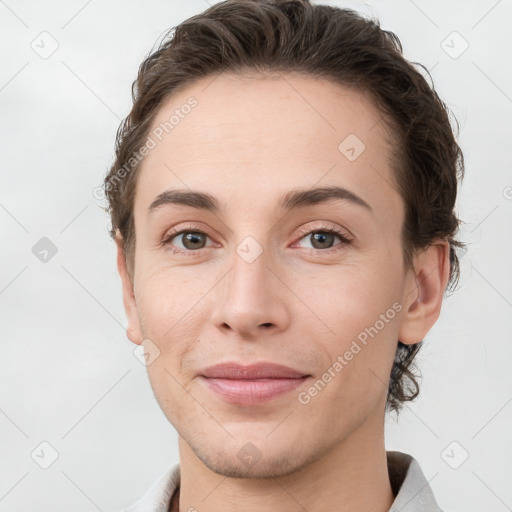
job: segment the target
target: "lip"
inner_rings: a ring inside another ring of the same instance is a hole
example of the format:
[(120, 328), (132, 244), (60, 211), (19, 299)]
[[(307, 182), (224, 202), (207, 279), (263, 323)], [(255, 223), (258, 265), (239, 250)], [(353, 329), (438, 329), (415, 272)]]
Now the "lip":
[(225, 362), (202, 370), (199, 375), (200, 380), (206, 385), (208, 389), (222, 399), (228, 402), (241, 405), (251, 405), (263, 403), (289, 392), (301, 385), (310, 375), (283, 365), (267, 362), (254, 363), (250, 365), (244, 365), (234, 362)]
[(204, 369), (200, 373), (201, 376), (208, 378), (230, 379), (243, 380), (268, 379), (281, 379), (288, 378), (292, 379), (307, 376), (307, 374), (298, 370), (282, 365), (269, 362), (259, 362), (248, 365), (244, 365), (234, 362), (224, 362)]

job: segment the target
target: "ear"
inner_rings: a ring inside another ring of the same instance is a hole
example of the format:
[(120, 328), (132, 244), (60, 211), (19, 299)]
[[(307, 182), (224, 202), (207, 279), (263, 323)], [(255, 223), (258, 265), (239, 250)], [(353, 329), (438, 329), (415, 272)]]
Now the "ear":
[(443, 240), (428, 247), (420, 253), (414, 256), (414, 271), (410, 271), (410, 279), (407, 279), (403, 298), (404, 312), (400, 326), (398, 339), (405, 344), (414, 344), (423, 340), (439, 317), (443, 298), (449, 277), (450, 269), (450, 246), (448, 240)]
[(138, 345), (142, 343), (143, 338), (140, 325), (140, 321), (137, 308), (132, 280), (127, 268), (125, 253), (122, 247), (122, 242), (119, 235), (116, 235), (117, 255), (117, 268), (122, 281), (122, 289), (124, 308), (128, 320), (127, 337), (134, 343)]

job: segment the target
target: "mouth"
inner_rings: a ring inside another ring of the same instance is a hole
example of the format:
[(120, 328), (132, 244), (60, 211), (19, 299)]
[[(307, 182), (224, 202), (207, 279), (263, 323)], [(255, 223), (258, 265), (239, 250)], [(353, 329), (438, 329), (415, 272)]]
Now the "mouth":
[(237, 405), (252, 405), (259, 404), (269, 401), (292, 391), (309, 379), (311, 375), (289, 367), (267, 362), (256, 363), (246, 366), (233, 362), (226, 362), (207, 368), (200, 372), (199, 379), (204, 383), (208, 390), (223, 400)]

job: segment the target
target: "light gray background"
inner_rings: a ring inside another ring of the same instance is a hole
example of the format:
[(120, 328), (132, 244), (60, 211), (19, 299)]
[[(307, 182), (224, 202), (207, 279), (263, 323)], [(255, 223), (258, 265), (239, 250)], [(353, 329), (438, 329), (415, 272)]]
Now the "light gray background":
[[(176, 435), (152, 395), (145, 368), (133, 354), (134, 345), (124, 336), (126, 323), (113, 243), (107, 235), (108, 218), (92, 194), (112, 161), (115, 129), (131, 107), (130, 88), (140, 62), (164, 30), (209, 6), (205, 1), (55, 1), (39, 2), (0, 0), (0, 39), (2, 51), (0, 82), (2, 184), (0, 196), (2, 255), (0, 270), (1, 333), (0, 410), (0, 511), (117, 511), (138, 499), (163, 471), (178, 460)], [(437, 89), (461, 123), (460, 141), (466, 157), (466, 176), (458, 203), (458, 213), (466, 221), (460, 237), (471, 244), (462, 261), (461, 288), (445, 301), (440, 319), (429, 334), (419, 361), (423, 376), (419, 401), (406, 406), (397, 424), (391, 417), (386, 423), (387, 448), (409, 452), (418, 459), (443, 509), (458, 512), (512, 510), (511, 464), (512, 456), (512, 335), (512, 181), (510, 147), (512, 111), (511, 40), (512, 2), (508, 0), (462, 1), (392, 0), (361, 3), (330, 2), (378, 15), (384, 28), (394, 30), (403, 41), (406, 57), (431, 69)], [(42, 237), (48, 237), (59, 250), (47, 263), (40, 262), (31, 249)], [(52, 37), (59, 48), (45, 60), (37, 52), (51, 50)], [(47, 470), (38, 465), (51, 462), (52, 449), (59, 455)], [(456, 59), (465, 42), (452, 32), (457, 31), (470, 47)]]

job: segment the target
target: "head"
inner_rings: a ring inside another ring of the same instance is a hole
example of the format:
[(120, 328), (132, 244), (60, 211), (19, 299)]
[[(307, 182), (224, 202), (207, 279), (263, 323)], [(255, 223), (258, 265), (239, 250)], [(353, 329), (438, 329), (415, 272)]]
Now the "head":
[[(115, 160), (105, 181), (128, 322), (128, 338), (138, 345), (144, 341), (159, 356), (147, 367), (151, 384), (164, 413), (203, 463), (226, 474), (272, 474), (272, 468), (296, 468), (346, 438), (369, 419), (381, 420), (385, 409), (398, 412), (402, 404), (419, 394), (413, 363), (425, 336), (439, 316), (443, 294), (457, 283), (459, 271), (455, 237), (459, 222), (454, 212), (458, 179), (463, 173), (463, 157), (454, 137), (447, 108), (417, 68), (403, 58), (398, 37), (352, 11), (295, 0), (227, 0), (176, 26), (143, 62), (133, 88), (133, 108), (118, 130)], [(305, 385), (268, 403), (253, 407), (225, 403), (204, 387), (200, 372), (209, 365), (232, 360), (247, 364), (256, 361), (270, 361), (290, 366), (310, 376)], [(248, 441), (260, 447), (267, 463), (244, 469), (233, 454)], [(284, 415), (284, 408), (294, 412), (271, 436), (265, 437)]]

